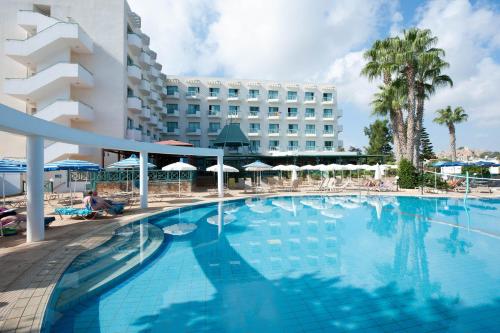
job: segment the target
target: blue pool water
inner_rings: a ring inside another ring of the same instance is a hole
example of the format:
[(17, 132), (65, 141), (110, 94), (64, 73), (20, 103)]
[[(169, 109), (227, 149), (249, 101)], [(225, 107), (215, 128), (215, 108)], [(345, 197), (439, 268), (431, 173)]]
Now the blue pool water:
[[(500, 199), (469, 199), (466, 204), (461, 200), (438, 198), (345, 196), (339, 197), (305, 196), (243, 200), (193, 207), (160, 214), (132, 225), (121, 232), (121, 241), (112, 240), (96, 253), (77, 258), (58, 284), (44, 323), (44, 330), (58, 332), (324, 332), (349, 331), (372, 332), (492, 332), (500, 330)], [(145, 232), (152, 236), (150, 243), (143, 243), (142, 248), (152, 247), (164, 228), (178, 223), (195, 223), (198, 229), (184, 236), (165, 236), (162, 244), (149, 258), (122, 278), (91, 294), (83, 293), (66, 306), (58, 305), (58, 291), (71, 290), (78, 294), (80, 285), (78, 277), (88, 276), (88, 269), (111, 275), (117, 268), (107, 272), (104, 265), (91, 266), (100, 256), (130, 262), (141, 253), (138, 243)], [(126, 253), (128, 258), (116, 257), (117, 253)], [(151, 231), (141, 228), (150, 225)], [(226, 224), (222, 225), (220, 215)]]

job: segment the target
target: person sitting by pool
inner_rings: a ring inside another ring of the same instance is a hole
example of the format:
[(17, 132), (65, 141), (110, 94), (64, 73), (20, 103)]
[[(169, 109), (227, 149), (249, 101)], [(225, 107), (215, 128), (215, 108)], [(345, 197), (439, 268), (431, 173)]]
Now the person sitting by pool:
[(94, 204), (94, 206), (92, 206), (94, 210), (105, 210), (113, 214), (114, 215), (123, 213), (123, 204), (115, 203), (111, 200), (107, 200), (99, 196), (97, 191), (93, 191), (91, 195), (91, 199), (90, 199)]

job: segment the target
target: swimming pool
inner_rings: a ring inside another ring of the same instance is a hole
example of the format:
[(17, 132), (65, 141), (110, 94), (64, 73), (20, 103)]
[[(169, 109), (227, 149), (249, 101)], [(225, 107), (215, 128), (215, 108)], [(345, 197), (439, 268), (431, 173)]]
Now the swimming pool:
[[(460, 199), (437, 198), (358, 196), (302, 196), (239, 200), (190, 207), (160, 214), (122, 228), (110, 242), (95, 250), (77, 257), (56, 287), (44, 321), (43, 331), (64, 332), (298, 332), (364, 331), (385, 332), (404, 331), (425, 332), (429, 331), (472, 332), (497, 330), (500, 313), (500, 199), (469, 199), (466, 204)], [(184, 230), (190, 233), (175, 236), (164, 234), (164, 230), (172, 231), (172, 225), (194, 224), (197, 229), (175, 228), (174, 234)], [(135, 260), (145, 260), (133, 270), (124, 269)], [(98, 285), (104, 278), (110, 281), (106, 286)]]

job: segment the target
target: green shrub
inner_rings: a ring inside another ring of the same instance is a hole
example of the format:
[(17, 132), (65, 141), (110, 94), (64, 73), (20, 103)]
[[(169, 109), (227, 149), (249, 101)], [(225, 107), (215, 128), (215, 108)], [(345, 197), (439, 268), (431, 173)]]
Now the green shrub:
[(402, 159), (399, 164), (398, 174), (399, 178), (399, 185), (401, 188), (405, 188), (410, 189), (415, 188), (417, 185), (418, 178), (417, 176), (417, 172), (416, 168), (412, 165), (412, 163), (405, 159)]
[[(446, 190), (450, 187), (446, 181), (442, 180), (439, 176), (435, 177), (435, 175), (431, 173), (426, 173), (424, 174), (423, 175), (423, 181), (424, 186), (428, 187), (433, 188), (436, 186), (437, 189), (442, 190)], [(423, 182), (422, 181), (420, 178), (419, 183)]]
[(463, 166), (462, 169), (462, 174), (466, 174), (467, 170), (469, 172), (469, 176), (471, 177), (475, 177), (490, 178), (491, 176), (489, 170), (490, 169), (486, 167), (474, 166)]

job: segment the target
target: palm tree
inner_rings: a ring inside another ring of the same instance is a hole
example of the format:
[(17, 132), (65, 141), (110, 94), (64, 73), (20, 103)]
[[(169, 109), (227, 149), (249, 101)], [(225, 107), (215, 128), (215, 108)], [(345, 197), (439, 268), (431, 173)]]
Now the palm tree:
[(452, 157), (452, 161), (456, 161), (456, 138), (455, 125), (464, 122), (468, 120), (468, 116), (465, 111), (462, 107), (456, 107), (453, 111), (450, 105), (444, 109), (440, 109), (435, 112), (439, 115), (434, 119), (435, 123), (442, 125), (446, 125), (448, 128), (450, 136), (450, 146)]
[(449, 67), (449, 64), (440, 58), (440, 54), (444, 55), (444, 51), (441, 50), (436, 52), (426, 52), (420, 56), (419, 64), (416, 77), (417, 84), (416, 91), (417, 95), (416, 110), (415, 138), (417, 143), (414, 152), (414, 160), (418, 163), (420, 156), (420, 147), (419, 143), (423, 129), (424, 103), (431, 95), (435, 93), (436, 89), (448, 85), (453, 88), (453, 81), (448, 75), (442, 74), (442, 70)]

